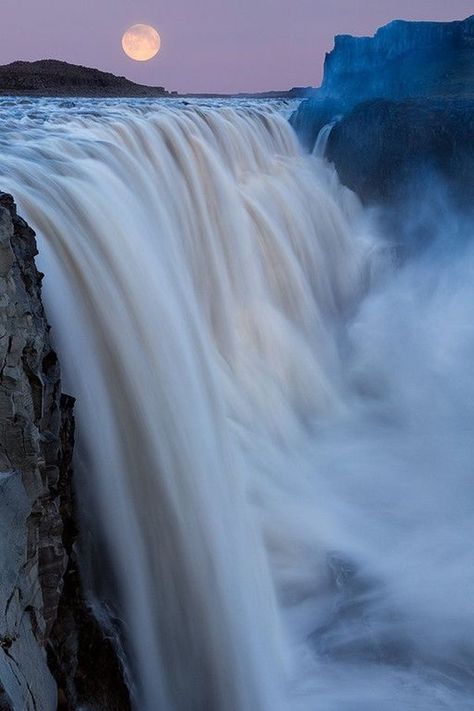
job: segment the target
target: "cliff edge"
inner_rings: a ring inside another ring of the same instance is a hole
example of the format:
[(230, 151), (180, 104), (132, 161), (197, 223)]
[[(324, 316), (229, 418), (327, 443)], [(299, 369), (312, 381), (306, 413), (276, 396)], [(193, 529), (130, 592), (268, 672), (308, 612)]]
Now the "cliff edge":
[(327, 124), (334, 123), (327, 140), (326, 158), (335, 165), (342, 182), (356, 192), (366, 203), (399, 202), (427, 190), (429, 186), (442, 185), (447, 197), (457, 206), (469, 210), (474, 200), (474, 15), (464, 20), (446, 23), (394, 21), (383, 27), (372, 38), (343, 36), (336, 37), (334, 50), (326, 56), (323, 85), (311, 99), (303, 102), (290, 120), (307, 150), (313, 150), (320, 131)]
[[(51, 345), (50, 332), (41, 300), (41, 275), (37, 270), (34, 258), (37, 253), (34, 233), (18, 215), (12, 196), (0, 192), (0, 569), (0, 711), (54, 711), (58, 708), (71, 710), (87, 703), (89, 708), (127, 711), (129, 703), (121, 669), (110, 642), (99, 628), (88, 608), (81, 585), (75, 553), (77, 535), (74, 519), (74, 500), (71, 462), (74, 443), (73, 399), (61, 392), (61, 375), (57, 356)], [(110, 705), (100, 704), (107, 694), (110, 698)], [(93, 666), (90, 659), (92, 650), (96, 656)]]
[(121, 76), (91, 68), (51, 59), (30, 62), (18, 61), (0, 67), (0, 95), (57, 96), (110, 97), (136, 97), (165, 96), (169, 93), (162, 87), (149, 87), (135, 83)]
[(464, 20), (449, 22), (415, 22), (396, 20), (380, 28), (373, 37), (353, 37), (349, 35), (336, 35), (334, 49), (325, 57), (324, 78), (320, 91), (321, 95), (339, 99), (351, 105), (372, 98), (404, 99), (410, 97), (474, 97), (474, 15)]

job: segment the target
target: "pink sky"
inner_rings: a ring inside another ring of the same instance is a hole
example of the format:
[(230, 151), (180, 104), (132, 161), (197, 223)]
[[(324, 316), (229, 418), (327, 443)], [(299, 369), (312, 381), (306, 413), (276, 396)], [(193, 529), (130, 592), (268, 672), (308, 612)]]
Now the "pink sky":
[[(1, 0), (0, 64), (20, 59), (56, 58), (121, 74), (143, 84), (163, 85), (170, 90), (201, 92), (232, 92), (290, 88), (294, 86), (319, 85), (325, 52), (332, 49), (334, 34), (372, 34), (380, 26), (393, 19), (444, 20), (463, 19), (474, 12), (472, 0), (184, 0)], [(126, 27), (139, 22), (153, 24), (160, 32), (163, 44), (161, 53), (149, 63), (135, 63), (124, 56), (121, 49), (121, 36)]]

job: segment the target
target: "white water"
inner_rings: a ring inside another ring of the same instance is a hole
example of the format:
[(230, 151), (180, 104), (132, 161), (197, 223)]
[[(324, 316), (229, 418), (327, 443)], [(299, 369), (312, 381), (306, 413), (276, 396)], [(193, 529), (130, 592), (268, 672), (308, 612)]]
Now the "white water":
[(93, 551), (98, 596), (121, 619), (135, 704), (140, 711), (424, 711), (473, 709), (473, 456), (474, 254), (468, 246), (435, 249), (397, 268), (382, 240), (369, 231), (369, 218), (321, 159), (302, 155), (282, 105), (271, 103), (132, 103), (3, 101), (0, 165), (2, 187), (14, 193), (22, 213), (39, 232), (46, 301), (70, 390), (77, 397), (79, 494)]
[(337, 123), (338, 119), (336, 119), (324, 125), (319, 132), (312, 152), (314, 156), (321, 158), (325, 157), (327, 146), (331, 132), (333, 128)]

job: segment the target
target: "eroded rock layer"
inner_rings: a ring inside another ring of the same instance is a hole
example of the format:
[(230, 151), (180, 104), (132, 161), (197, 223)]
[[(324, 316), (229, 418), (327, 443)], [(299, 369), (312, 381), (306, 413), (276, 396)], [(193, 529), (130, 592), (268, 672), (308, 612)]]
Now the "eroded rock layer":
[[(75, 552), (76, 535), (71, 462), (74, 440), (73, 399), (62, 393), (58, 358), (51, 345), (49, 328), (41, 301), (41, 274), (37, 270), (34, 259), (37, 252), (34, 232), (17, 214), (13, 198), (0, 192), (0, 566), (0, 711), (54, 711), (58, 708), (73, 709), (86, 702), (93, 708), (128, 709), (128, 697), (114, 650), (91, 615), (82, 592)], [(108, 695), (111, 705), (103, 703)]]

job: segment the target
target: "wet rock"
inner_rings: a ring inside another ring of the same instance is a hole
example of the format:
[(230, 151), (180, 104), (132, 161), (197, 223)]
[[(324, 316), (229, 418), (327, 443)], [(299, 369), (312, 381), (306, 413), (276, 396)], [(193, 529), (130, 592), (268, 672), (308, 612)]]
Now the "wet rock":
[[(75, 524), (71, 463), (74, 441), (73, 399), (62, 394), (59, 363), (50, 341), (49, 328), (41, 301), (41, 274), (37, 271), (34, 258), (37, 253), (34, 233), (18, 215), (12, 196), (0, 193), (0, 562), (2, 574), (0, 578), (0, 711), (51, 711), (80, 708), (86, 698), (91, 708), (126, 710), (129, 704), (121, 666), (108, 638), (90, 612), (83, 593), (75, 551), (78, 536)], [(84, 663), (85, 648), (90, 658)], [(94, 669), (94, 654), (99, 661)], [(62, 664), (67, 655), (68, 663)]]
[(420, 99), (395, 102), (383, 100), (366, 102), (357, 106), (335, 125), (329, 137), (326, 156), (336, 167), (341, 181), (357, 193), (367, 203), (403, 201), (430, 190), (432, 194), (437, 185), (442, 184), (449, 200), (461, 207), (467, 207), (474, 202), (474, 100), (441, 100)]
[(61, 458), (60, 445), (59, 410), (60, 384), (58, 368), (49, 368), (48, 363), (56, 360), (49, 341), (49, 330), (41, 302), (41, 277), (34, 264), (36, 246), (33, 232), (17, 216), (12, 197), (2, 194), (0, 198), (0, 291), (2, 302), (0, 317), (0, 556), (2, 567), (0, 587), (0, 683), (13, 709), (54, 709), (56, 705), (56, 685), (47, 664), (45, 647), (61, 596), (67, 560), (62, 544), (62, 524), (56, 492), (49, 482), (48, 473), (51, 468), (58, 467)]

